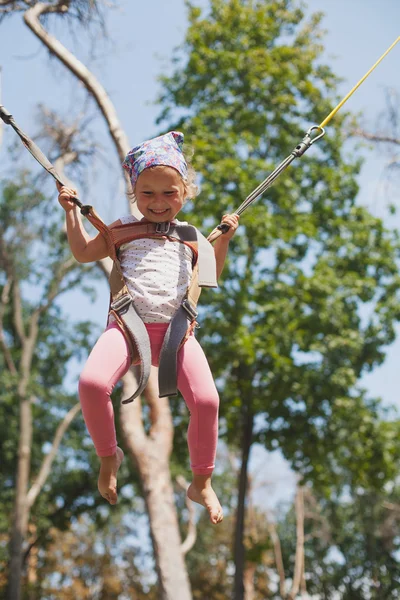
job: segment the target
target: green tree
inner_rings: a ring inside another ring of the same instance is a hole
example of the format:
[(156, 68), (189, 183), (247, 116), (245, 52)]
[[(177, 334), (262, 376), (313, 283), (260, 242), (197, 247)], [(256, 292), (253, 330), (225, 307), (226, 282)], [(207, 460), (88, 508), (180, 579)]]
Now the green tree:
[[(130, 507), (123, 520), (119, 512), (109, 516), (104, 526), (100, 528), (97, 523), (86, 515), (74, 520), (66, 532), (52, 529), (51, 538), (47, 553), (38, 557), (38, 568), (35, 594), (35, 598), (46, 598), (50, 600), (73, 600), (77, 598), (81, 600), (116, 600), (125, 597), (135, 600), (154, 600), (158, 597), (156, 584), (153, 571), (148, 572), (149, 557), (145, 557), (136, 530), (140, 514)], [(128, 525), (129, 522), (134, 523), (133, 527)]]
[[(150, 409), (147, 415), (140, 401), (121, 409), (121, 426), (126, 448), (126, 456), (130, 458), (139, 472), (148, 513), (159, 585), (163, 597), (176, 599), (176, 593), (183, 600), (191, 600), (190, 584), (181, 549), (182, 542), (179, 536), (179, 523), (174, 500), (174, 492), (170, 474), (170, 457), (173, 443), (174, 427), (168, 398), (158, 398), (157, 371), (152, 369), (144, 400)], [(24, 22), (34, 35), (69, 72), (79, 84), (74, 91), (74, 106), (79, 92), (84, 90), (99, 112), (109, 133), (111, 143), (119, 158), (119, 169), (124, 175), (127, 192), (131, 190), (128, 174), (120, 166), (130, 147), (128, 138), (119, 121), (118, 114), (107, 92), (93, 72), (69, 48), (70, 36), (65, 46), (52, 32), (54, 23), (62, 19), (63, 31), (68, 23), (76, 33), (78, 27), (85, 28), (84, 39), (88, 40), (87, 29), (98, 43), (102, 39), (105, 31), (105, 15), (111, 7), (99, 0), (71, 0), (66, 2), (11, 0), (0, 6), (0, 21), (22, 12)], [(126, 397), (130, 396), (135, 384), (133, 374), (129, 372), (121, 379)], [(53, 132), (56, 142), (60, 130), (65, 129), (60, 120), (56, 120)], [(110, 259), (100, 262), (104, 274), (110, 275)], [(62, 137), (70, 148), (71, 131), (70, 127)], [(69, 162), (79, 163), (79, 155), (74, 152), (68, 156)], [(139, 216), (135, 205), (128, 203), (129, 210)], [(150, 423), (149, 430), (144, 427), (148, 415)]]
[(14, 600), (20, 597), (22, 573), (28, 562), (31, 548), (44, 548), (50, 526), (65, 530), (71, 517), (96, 506), (97, 500), (93, 498), (93, 479), (88, 472), (86, 464), (94, 458), (93, 451), (84, 442), (86, 435), (82, 418), (73, 420), (79, 409), (75, 392), (68, 391), (66, 380), (71, 359), (80, 360), (93, 341), (96, 331), (90, 323), (85, 321), (72, 324), (60, 307), (59, 298), (62, 294), (85, 286), (89, 292), (93, 268), (82, 267), (71, 258), (62, 223), (62, 215), (35, 186), (26, 174), (18, 184), (3, 180), (0, 189), (0, 377), (1, 384), (0, 441), (2, 464), (0, 476), (2, 499), (0, 514), (0, 532), (9, 543), (9, 553), (1, 545), (1, 566), (4, 574), (8, 560), (8, 596)]
[[(386, 488), (379, 491), (347, 487), (340, 497), (312, 496), (313, 503), (308, 502), (306, 509), (307, 518), (305, 524), (305, 575), (308, 593), (327, 600), (338, 594), (345, 600), (366, 598), (386, 600), (399, 598), (400, 565), (398, 560), (399, 544), (399, 489), (392, 481)], [(293, 569), (293, 557), (295, 541), (295, 526), (293, 509), (285, 515), (281, 514), (278, 529), (283, 551), (284, 562), (289, 572)]]
[[(342, 126), (346, 116), (341, 115), (330, 126), (327, 135), (280, 179), (241, 219), (241, 227), (233, 243), (222, 289), (202, 297), (208, 308), (203, 312), (201, 338), (206, 347), (222, 393), (222, 431), (229, 443), (237, 444), (241, 429), (242, 467), (240, 477), (235, 549), (236, 576), (234, 598), (243, 598), (244, 543), (243, 536), (248, 461), (252, 444), (258, 440), (270, 449), (279, 447), (295, 469), (327, 491), (339, 464), (351, 465), (354, 480), (370, 485), (382, 485), (392, 473), (384, 435), (370, 439), (378, 407), (356, 386), (361, 375), (383, 361), (385, 346), (395, 338), (394, 324), (400, 315), (397, 265), (398, 237), (357, 202), (359, 159), (345, 156)], [(295, 0), (212, 0), (205, 12), (188, 1), (190, 23), (184, 46), (177, 52), (174, 73), (162, 79), (160, 123), (183, 129), (194, 149), (194, 165), (201, 174), (201, 197), (187, 207), (193, 221), (204, 226), (215, 224), (223, 213), (234, 210), (263, 177), (293, 149), (310, 125), (321, 122), (335, 105), (337, 77), (322, 60), (320, 14), (305, 20), (303, 11)]]

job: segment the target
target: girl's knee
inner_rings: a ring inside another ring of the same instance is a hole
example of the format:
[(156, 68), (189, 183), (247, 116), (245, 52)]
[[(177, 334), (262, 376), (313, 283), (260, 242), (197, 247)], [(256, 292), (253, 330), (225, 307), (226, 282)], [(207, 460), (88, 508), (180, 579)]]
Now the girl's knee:
[(88, 398), (89, 399), (94, 396), (98, 398), (102, 396), (109, 396), (108, 382), (102, 381), (100, 376), (93, 377), (83, 372), (79, 378), (78, 389), (79, 397), (82, 399)]
[(197, 408), (203, 415), (207, 414), (207, 416), (217, 416), (219, 408), (219, 396), (217, 390), (210, 390), (207, 392), (197, 396), (195, 404)]

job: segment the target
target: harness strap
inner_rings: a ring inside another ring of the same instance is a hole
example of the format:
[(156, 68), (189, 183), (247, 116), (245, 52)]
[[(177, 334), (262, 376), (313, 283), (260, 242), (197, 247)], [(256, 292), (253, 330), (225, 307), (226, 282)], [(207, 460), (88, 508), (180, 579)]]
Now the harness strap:
[(166, 332), (160, 354), (158, 379), (159, 387), (159, 398), (163, 397), (172, 396), (177, 394), (177, 357), (178, 351), (182, 344), (185, 340), (188, 330), (195, 321), (197, 314), (196, 310), (192, 311), (190, 305), (186, 304), (187, 300), (186, 298), (180, 306), (172, 319)]
[[(216, 272), (216, 264), (214, 251), (208, 240), (200, 231), (196, 230), (199, 254), (198, 267), (198, 273), (196, 276), (196, 285), (203, 287), (218, 287)], [(197, 299), (195, 304), (197, 306)], [(193, 282), (193, 275), (192, 280)]]
[[(193, 270), (191, 282), (186, 295), (181, 305), (171, 321), (164, 338), (160, 354), (159, 369), (159, 393), (160, 397), (171, 396), (177, 394), (177, 355), (179, 350), (196, 324), (198, 299), (201, 293), (201, 287), (205, 287), (210, 284), (205, 283), (204, 274), (204, 269), (201, 274), (201, 268), (205, 269), (207, 264), (207, 274), (213, 271), (215, 284), (216, 284), (216, 277), (215, 256), (211, 246), (207, 239), (197, 230), (199, 245), (199, 256), (207, 257), (203, 263), (196, 264)], [(209, 249), (212, 249), (212, 258), (210, 257)]]
[(131, 352), (132, 364), (131, 369), (138, 380), (138, 387), (134, 393), (128, 398), (121, 401), (124, 404), (131, 402), (142, 393), (146, 386), (150, 375), (151, 365), (151, 349), (149, 337), (145, 325), (136, 310), (122, 274), (118, 260), (115, 260), (110, 276), (109, 281), (111, 294), (110, 313), (116, 320), (125, 334)]
[(138, 381), (138, 389), (128, 398), (121, 401), (125, 404), (132, 401), (143, 392), (148, 382), (151, 366), (151, 348), (148, 334), (144, 324), (133, 304), (131, 296), (126, 285), (116, 252), (113, 230), (104, 223), (91, 206), (87, 206), (86, 216), (91, 223), (105, 238), (110, 256), (114, 262), (109, 279), (109, 283), (111, 296), (109, 313), (113, 316), (125, 334), (131, 352), (132, 364), (131, 368)]
[(151, 367), (151, 347), (148, 333), (142, 320), (135, 309), (130, 295), (128, 295), (124, 306), (120, 307), (114, 303), (111, 304), (112, 313), (116, 312), (119, 318), (122, 322), (122, 328), (124, 332), (128, 333), (127, 339), (133, 341), (134, 345), (132, 356), (132, 364), (130, 368), (138, 380), (138, 386), (135, 392), (129, 397), (122, 400), (122, 404), (126, 404), (131, 402), (145, 390), (149, 379)]
[(186, 295), (170, 323), (165, 336), (160, 355), (159, 366), (159, 396), (163, 397), (177, 394), (177, 353), (196, 323), (197, 312), (196, 308), (202, 287), (217, 287), (215, 257), (213, 249), (205, 237), (193, 226), (186, 224), (139, 222), (108, 226), (103, 222), (93, 209), (89, 207), (86, 216), (95, 228), (103, 235), (106, 240), (110, 256), (114, 263), (109, 280), (111, 299), (109, 312), (116, 320), (125, 334), (130, 348), (135, 377), (138, 378), (138, 388), (130, 397), (121, 401), (125, 404), (131, 402), (142, 393), (148, 383), (151, 367), (151, 350), (149, 338), (145, 325), (136, 310), (131, 296), (125, 282), (117, 253), (122, 244), (143, 237), (167, 238), (189, 244), (194, 252), (196, 261), (192, 273), (192, 278)]
[(193, 226), (188, 224), (160, 223), (147, 222), (138, 221), (138, 222), (114, 225), (108, 230), (111, 232), (113, 245), (118, 249), (125, 243), (141, 237), (166, 237), (169, 239), (175, 239), (181, 242), (188, 243), (194, 252), (199, 270), (199, 285), (202, 287), (217, 287), (215, 260), (214, 253), (207, 239)]

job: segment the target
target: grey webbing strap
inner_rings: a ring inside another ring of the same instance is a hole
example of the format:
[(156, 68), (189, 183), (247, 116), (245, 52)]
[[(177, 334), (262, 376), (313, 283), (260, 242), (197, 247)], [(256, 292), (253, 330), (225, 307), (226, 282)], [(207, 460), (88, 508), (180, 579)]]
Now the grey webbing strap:
[(150, 374), (151, 364), (151, 350), (149, 337), (145, 326), (134, 306), (131, 298), (128, 294), (113, 302), (110, 307), (118, 316), (122, 321), (130, 336), (139, 358), (139, 363), (130, 367), (134, 370), (135, 378), (138, 378), (138, 388), (130, 397), (122, 400), (123, 405), (129, 403), (141, 394), (147, 385)]
[(167, 231), (165, 235), (178, 238), (182, 241), (191, 242), (197, 241), (198, 247), (198, 258), (199, 278), (198, 285), (201, 287), (218, 287), (216, 276), (216, 265), (215, 256), (213, 248), (205, 236), (193, 226), (188, 224), (174, 224), (172, 223)]
[[(159, 398), (177, 394), (177, 353), (190, 325), (197, 317), (196, 307), (186, 297), (171, 321), (165, 336), (160, 354), (159, 367)], [(139, 370), (139, 387), (131, 397), (121, 402), (126, 403), (133, 401), (143, 391), (147, 384), (151, 366), (151, 350), (148, 333), (141, 319), (134, 308), (134, 304), (129, 294), (117, 294), (117, 299), (112, 303), (111, 307), (120, 317), (127, 329), (137, 349), (140, 361)], [(216, 274), (216, 264), (214, 251), (210, 243), (195, 227), (184, 224), (166, 224), (157, 232), (170, 237), (175, 237), (182, 241), (192, 242), (197, 241), (198, 245), (198, 270), (199, 275), (197, 285), (207, 287), (217, 287)], [(126, 286), (120, 272), (118, 276), (109, 278), (113, 281), (114, 294), (121, 285)], [(118, 271), (119, 267), (115, 264)]]
[[(171, 321), (164, 338), (163, 344), (161, 349), (159, 363), (159, 397), (177, 395), (177, 357), (178, 351), (190, 325), (196, 320), (198, 314), (195, 305), (186, 297)], [(216, 264), (214, 251), (211, 245), (205, 237), (196, 229), (199, 256), (198, 265), (198, 280), (196, 276), (196, 288), (203, 287), (217, 287), (216, 268)], [(189, 286), (189, 295), (192, 288), (192, 286)]]
[(134, 345), (138, 353), (140, 363), (133, 366), (135, 373), (135, 377), (138, 377), (138, 388), (130, 397), (122, 400), (123, 405), (131, 402), (142, 393), (146, 386), (150, 375), (151, 363), (151, 350), (149, 337), (145, 325), (135, 309), (130, 295), (120, 297), (116, 302), (111, 303), (111, 309), (120, 317), (128, 331)]
[(151, 350), (149, 337), (145, 326), (135, 308), (125, 283), (118, 259), (115, 259), (113, 267), (110, 276), (109, 281), (112, 298), (110, 308), (122, 322), (130, 338), (139, 358), (139, 364), (134, 366), (135, 376), (138, 380), (138, 387), (132, 396), (121, 401), (124, 404), (131, 402), (142, 393), (146, 386), (149, 378), (151, 366)]
[(160, 354), (158, 379), (159, 383), (159, 397), (173, 396), (177, 394), (177, 356), (178, 350), (191, 322), (196, 318), (197, 312), (188, 305), (186, 298), (172, 319), (165, 335)]
[(199, 258), (198, 263), (199, 274), (198, 275), (198, 285), (201, 287), (218, 287), (216, 271), (216, 262), (214, 250), (209, 241), (202, 235), (200, 231), (196, 230), (197, 236)]

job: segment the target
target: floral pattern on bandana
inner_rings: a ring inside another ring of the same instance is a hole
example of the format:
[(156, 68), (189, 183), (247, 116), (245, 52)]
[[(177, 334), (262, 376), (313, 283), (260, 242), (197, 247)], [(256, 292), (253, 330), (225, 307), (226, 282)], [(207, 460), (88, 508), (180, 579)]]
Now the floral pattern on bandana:
[(163, 135), (144, 142), (140, 145), (133, 148), (127, 155), (122, 165), (124, 169), (128, 171), (133, 188), (134, 187), (141, 172), (147, 168), (155, 166), (169, 166), (175, 168), (181, 175), (183, 179), (187, 179), (188, 168), (182, 150), (184, 135), (180, 132), (171, 131)]

